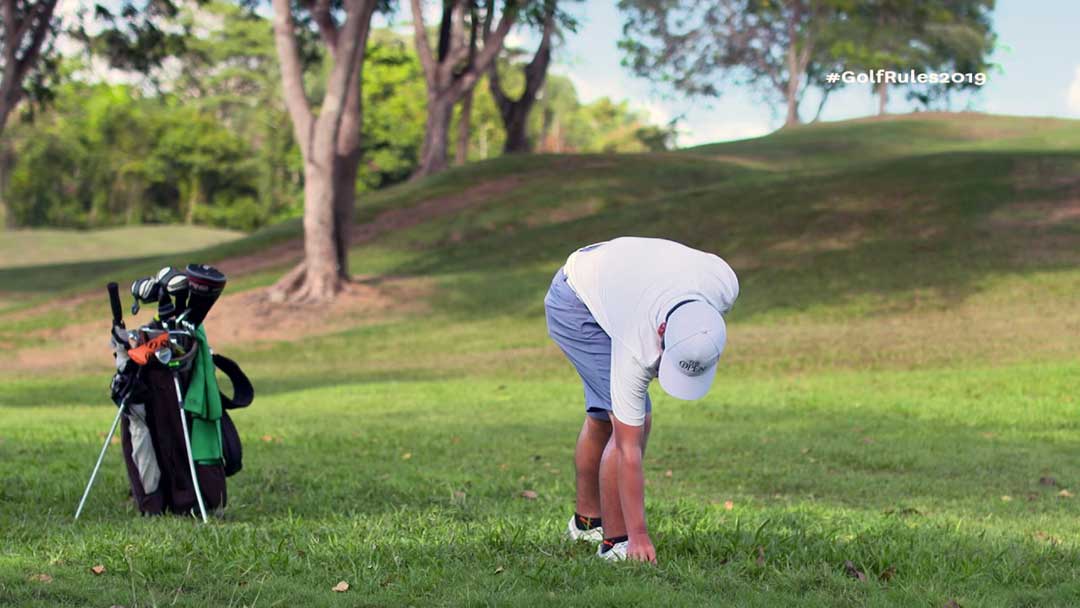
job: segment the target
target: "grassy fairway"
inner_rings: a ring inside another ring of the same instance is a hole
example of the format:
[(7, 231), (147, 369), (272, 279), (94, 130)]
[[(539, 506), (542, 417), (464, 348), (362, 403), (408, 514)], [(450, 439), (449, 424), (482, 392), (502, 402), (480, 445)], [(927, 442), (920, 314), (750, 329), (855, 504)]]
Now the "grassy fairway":
[(127, 259), (156, 254), (197, 250), (238, 238), (242, 234), (227, 230), (188, 226), (141, 226), (139, 227), (81, 231), (40, 229), (5, 232), (0, 243), (0, 268), (24, 267), (69, 262)]
[[(246, 446), (245, 470), (230, 482), (230, 506), (223, 518), (205, 528), (179, 518), (139, 519), (126, 501), (126, 479), (114, 450), (82, 522), (69, 520), (113, 411), (106, 400), (107, 362), (99, 351), (85, 353), (99, 368), (0, 370), (0, 606), (145, 606), (592, 605), (877, 606), (1070, 606), (1080, 597), (1080, 427), (1076, 389), (1080, 373), (1080, 211), (1080, 123), (979, 117), (934, 118), (813, 126), (755, 140), (655, 156), (504, 159), (380, 194), (366, 211), (410, 206), (518, 175), (512, 187), (459, 214), (382, 236), (354, 250), (355, 269), (388, 284), (418, 285), (415, 307), (363, 317), (326, 317), (333, 329), (298, 339), (221, 346), (244, 365), (260, 393), (254, 407), (235, 416)], [(580, 384), (544, 333), (541, 301), (552, 273), (575, 246), (623, 233), (666, 236), (719, 252), (739, 271), (743, 292), (730, 321), (730, 343), (714, 391), (699, 403), (676, 402), (654, 387), (655, 422), (646, 462), (648, 512), (660, 566), (597, 564), (590, 547), (570, 545), (558, 537), (573, 507), (573, 439), (581, 421)], [(47, 310), (0, 313), (0, 338), (18, 350), (70, 323), (107, 318), (105, 301), (91, 298), (62, 315)], [(73, 274), (68, 266), (38, 266), (35, 296), (47, 300), (111, 276), (106, 265)], [(266, 234), (229, 245), (229, 251), (250, 251), (269, 241)], [(229, 277), (240, 289), (266, 282), (258, 277)], [(152, 262), (131, 260), (122, 279)], [(341, 579), (352, 585), (344, 594), (330, 590)]]

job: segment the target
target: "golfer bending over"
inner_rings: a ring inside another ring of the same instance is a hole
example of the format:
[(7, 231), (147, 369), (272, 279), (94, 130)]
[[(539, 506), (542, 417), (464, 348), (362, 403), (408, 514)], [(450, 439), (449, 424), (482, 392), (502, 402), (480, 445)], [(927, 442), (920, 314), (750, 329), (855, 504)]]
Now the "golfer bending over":
[(582, 248), (571, 255), (556, 274), (544, 302), (549, 333), (576, 368), (584, 384), (586, 416), (575, 447), (576, 511), (567, 528), (570, 538), (601, 543), (597, 554), (606, 559), (631, 559), (654, 562), (657, 556), (646, 525), (642, 461), (651, 425), (650, 381), (656, 377), (667, 394), (688, 401), (705, 396), (715, 376), (717, 363), (726, 343), (726, 328), (723, 316), (732, 306), (739, 293), (737, 277), (724, 259), (671, 241), (647, 238), (624, 237)]

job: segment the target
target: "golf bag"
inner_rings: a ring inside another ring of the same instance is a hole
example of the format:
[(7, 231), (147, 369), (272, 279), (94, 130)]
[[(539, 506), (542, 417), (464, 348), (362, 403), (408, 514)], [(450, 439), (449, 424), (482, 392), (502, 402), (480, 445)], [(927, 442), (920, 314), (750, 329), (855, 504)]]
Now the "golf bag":
[[(136, 371), (134, 390), (128, 400), (127, 410), (121, 421), (121, 444), (134, 502), (143, 515), (156, 515), (166, 512), (189, 513), (197, 510), (197, 497), (191, 477), (185, 440), (185, 429), (178, 414), (181, 407), (176, 387), (186, 390), (191, 376), (190, 368), (179, 373), (162, 365), (150, 364)], [(228, 413), (224, 408), (219, 419), (223, 459), (218, 463), (195, 462), (195, 471), (205, 508), (210, 511), (227, 506), (227, 479), (242, 469), (242, 447), (238, 433)], [(234, 362), (218, 354), (213, 354), (215, 366), (228, 376), (234, 388), (234, 398), (222, 397), (222, 407), (232, 409), (246, 407), (253, 399), (253, 390), (248, 379)], [(195, 422), (191, 413), (185, 412), (187, 428), (191, 428)]]
[[(242, 464), (242, 445), (227, 410), (248, 407), (255, 397), (252, 384), (235, 362), (211, 351), (202, 322), (224, 288), (226, 277), (211, 266), (190, 264), (184, 273), (166, 266), (157, 276), (137, 280), (132, 284), (133, 314), (138, 311), (140, 302), (157, 302), (158, 308), (154, 321), (130, 332), (124, 325), (117, 283), (107, 285), (114, 319), (111, 340), (117, 371), (111, 383), (112, 400), (119, 408), (74, 516), (80, 516), (109, 444), (119, 424), (123, 455), (131, 487), (131, 494), (140, 512), (149, 515), (171, 512), (179, 514), (196, 513), (205, 523), (208, 511), (223, 508), (227, 503), (226, 478), (240, 471)], [(228, 378), (233, 388), (232, 398), (220, 393), (216, 377), (218, 370)]]

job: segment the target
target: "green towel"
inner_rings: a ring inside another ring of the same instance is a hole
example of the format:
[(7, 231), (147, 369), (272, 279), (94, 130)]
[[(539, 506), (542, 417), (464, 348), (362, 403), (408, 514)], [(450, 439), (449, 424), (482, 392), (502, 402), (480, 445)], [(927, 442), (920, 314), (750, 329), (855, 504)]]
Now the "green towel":
[(191, 442), (193, 460), (199, 464), (219, 464), (223, 461), (220, 422), (222, 415), (222, 408), (219, 389), (216, 379), (214, 366), (204, 328), (201, 324), (194, 333), (198, 343), (198, 352), (194, 361), (192, 375), (184, 401), (184, 409), (192, 415)]

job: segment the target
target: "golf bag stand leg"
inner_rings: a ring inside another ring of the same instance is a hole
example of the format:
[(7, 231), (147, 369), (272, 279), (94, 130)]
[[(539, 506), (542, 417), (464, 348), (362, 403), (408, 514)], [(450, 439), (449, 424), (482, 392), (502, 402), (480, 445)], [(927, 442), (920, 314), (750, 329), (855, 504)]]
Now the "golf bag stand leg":
[(104, 458), (108, 447), (116, 431), (117, 427), (126, 408), (128, 398), (126, 396), (121, 402), (109, 432), (106, 437), (87, 485), (85, 489), (76, 511), (75, 517), (76, 521), (80, 516)]
[(184, 407), (184, 402), (178, 375), (174, 373), (173, 378), (176, 391), (184, 442), (187, 452), (190, 473), (200, 513), (203, 523), (207, 523), (208, 520), (194, 461), (192, 451)]

